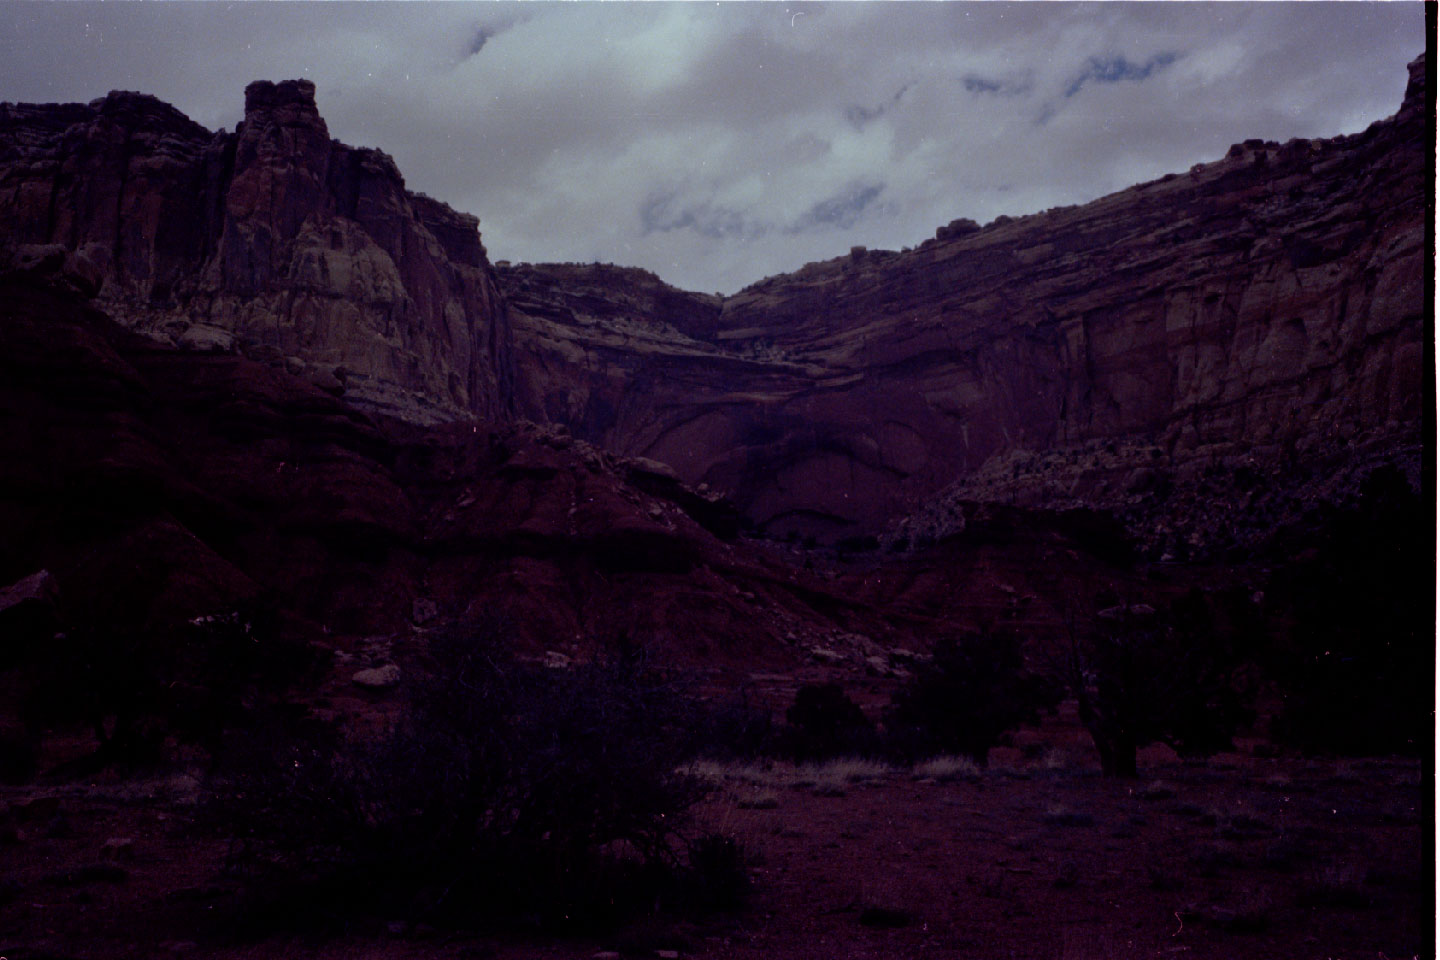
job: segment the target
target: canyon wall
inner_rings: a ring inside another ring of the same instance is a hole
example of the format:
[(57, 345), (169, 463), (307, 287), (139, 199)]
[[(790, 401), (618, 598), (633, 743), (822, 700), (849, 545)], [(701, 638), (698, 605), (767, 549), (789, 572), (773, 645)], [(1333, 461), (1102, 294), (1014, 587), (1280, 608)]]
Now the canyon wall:
[(315, 105), (313, 83), (298, 81), (253, 83), (245, 90), (246, 117), (233, 133), (212, 133), (151, 96), (116, 91), (87, 105), (0, 105), (0, 253), (30, 268), (47, 258), (64, 258), (67, 275), (88, 278), (102, 308), (126, 325), (166, 342), (199, 351), (238, 352), (300, 374), (360, 405), (421, 422), (506, 414), (511, 390), (508, 321), (474, 218), (407, 189), (392, 159), (378, 150), (352, 148), (331, 139)]
[(864, 250), (757, 283), (728, 298), (680, 291), (642, 270), (595, 264), (488, 264), (475, 219), (408, 190), (389, 156), (331, 141), (307, 81), (256, 82), (246, 89), (246, 120), (232, 133), (211, 133), (150, 96), (117, 92), (87, 105), (0, 105), (0, 262), (53, 273), (97, 294), (97, 305), (127, 326), (186, 350), (240, 354), (282, 368), (362, 407), (419, 423), (516, 417), (566, 427), (577, 440), (669, 465), (683, 481), (729, 496), (761, 530), (838, 540), (859, 534), (942, 535), (957, 502), (984, 500), (1045, 507), (1088, 506), (1125, 512), (1224, 473), (1264, 487), (1398, 456), (1413, 473), (1420, 445), (1433, 125), (1421, 57), (1399, 113), (1361, 133), (1327, 140), (1245, 141), (1221, 159), (1082, 205), (984, 225), (954, 220), (913, 251)]
[[(587, 440), (671, 464), (684, 479), (728, 492), (761, 528), (836, 538), (880, 529), (951, 487), (950, 494), (1050, 506), (1069, 502), (1113, 508), (1212, 470), (1247, 470), (1262, 478), (1306, 458), (1343, 459), (1351, 451), (1418, 449), (1423, 393), (1426, 237), (1433, 131), (1423, 57), (1415, 62), (1402, 110), (1360, 134), (1325, 140), (1238, 143), (1224, 158), (1079, 206), (988, 224), (955, 221), (917, 248), (903, 252), (852, 250), (850, 255), (762, 281), (724, 300), (686, 296), (634, 271), (567, 265), (526, 265), (501, 269), (521, 355), (521, 410), (530, 417), (562, 421)], [(637, 290), (674, 308), (663, 317), (637, 303)]]

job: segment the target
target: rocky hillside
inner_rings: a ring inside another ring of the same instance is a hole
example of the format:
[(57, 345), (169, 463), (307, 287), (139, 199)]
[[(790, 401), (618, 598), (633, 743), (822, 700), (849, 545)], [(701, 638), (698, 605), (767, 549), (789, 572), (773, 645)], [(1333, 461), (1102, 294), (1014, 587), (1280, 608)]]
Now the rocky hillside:
[(553, 428), (459, 424), (425, 427), (362, 414), (299, 376), (234, 355), (179, 350), (127, 331), (71, 294), (14, 272), (0, 276), (0, 564), (0, 630), (10, 642), (0, 660), (0, 692), (17, 679), (5, 670), (43, 659), (51, 626), (29, 639), (8, 616), (27, 588), (39, 584), (65, 628), (99, 628), (151, 637), (158, 651), (183, 642), (186, 621), (261, 602), (291, 618), (286, 634), (383, 662), (410, 656), (409, 638), (438, 626), (501, 618), (517, 649), (530, 655), (578, 656), (623, 637), (658, 653), (667, 662), (746, 672), (794, 665), (821, 648), (832, 661), (872, 658), (933, 634), (933, 624), (848, 599), (832, 580), (735, 536), (736, 518), (721, 502), (686, 489), (661, 463), (606, 454)]
[(87, 105), (0, 105), (0, 254), (27, 265), (59, 256), (98, 291), (99, 302), (116, 320), (165, 342), (198, 351), (238, 352), (306, 377), (354, 402), (420, 422), (501, 416), (510, 398), (509, 330), (475, 219), (407, 189), (392, 159), (378, 150), (351, 148), (331, 139), (315, 104), (313, 83), (302, 81), (252, 83), (245, 91), (246, 117), (234, 132), (210, 132), (151, 96), (116, 91)]
[(1360, 453), (1370, 460), (1397, 456), (1414, 472), (1422, 406), (1425, 231), (1433, 125), (1422, 57), (1414, 63), (1401, 111), (1360, 134), (1327, 140), (1237, 143), (1224, 158), (1086, 204), (985, 225), (954, 221), (913, 251), (864, 251), (760, 282), (721, 302), (664, 289), (665, 314), (646, 309), (662, 290), (651, 276), (601, 268), (525, 266), (501, 272), (521, 349), (522, 411), (565, 423), (587, 440), (670, 463), (684, 479), (729, 492), (762, 529), (832, 538), (879, 530), (950, 489), (909, 526), (942, 534), (956, 502), (968, 499), (1129, 509), (1196, 489), (1202, 478), (1243, 473), (1251, 487), (1311, 469), (1331, 475)]

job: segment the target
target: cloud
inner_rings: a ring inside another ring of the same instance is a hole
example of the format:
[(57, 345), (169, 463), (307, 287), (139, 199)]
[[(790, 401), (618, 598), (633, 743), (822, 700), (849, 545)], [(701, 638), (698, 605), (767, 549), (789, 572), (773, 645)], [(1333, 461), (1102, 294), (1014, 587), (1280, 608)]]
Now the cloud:
[(1029, 77), (991, 77), (972, 72), (963, 76), (960, 81), (967, 92), (983, 95), (988, 94), (1010, 97), (1025, 95), (1031, 92), (1033, 85)]
[(856, 184), (818, 202), (784, 229), (789, 233), (799, 233), (819, 228), (824, 229), (832, 228), (849, 229), (859, 221), (862, 215), (881, 194), (885, 188), (883, 183), (870, 184)]
[(256, 78), (309, 77), (333, 137), (394, 155), (410, 186), (479, 216), (485, 244), (495, 259), (612, 261), (642, 266), (683, 287), (724, 291), (861, 245), (880, 248), (914, 245), (957, 216), (984, 221), (1084, 200), (1222, 155), (1231, 143), (1254, 136), (1280, 140), (1352, 132), (1397, 109), (1405, 84), (1405, 64), (1425, 47), (1423, 7), (1417, 3), (895, 4), (498, 3), (490, 4), (79, 4), (0, 4), (0, 101), (87, 101), (115, 88), (151, 91), (210, 128), (231, 127), (242, 117), (244, 85)]
[(913, 84), (908, 83), (903, 86), (886, 102), (874, 107), (866, 107), (855, 104), (846, 107), (844, 113), (845, 119), (858, 129), (879, 118), (899, 104), (900, 100)]
[(677, 199), (674, 194), (664, 195), (652, 195), (645, 200), (640, 209), (640, 218), (643, 236), (655, 233), (667, 233), (678, 230), (689, 230), (703, 237), (718, 239), (762, 235), (770, 231), (770, 225), (754, 221), (748, 222), (740, 211), (703, 202), (677, 209)]
[(1176, 61), (1181, 54), (1174, 51), (1161, 51), (1142, 63), (1133, 63), (1124, 56), (1090, 57), (1082, 71), (1070, 82), (1063, 94), (1066, 98), (1074, 97), (1087, 83), (1113, 84), (1126, 81), (1137, 82), (1142, 81)]

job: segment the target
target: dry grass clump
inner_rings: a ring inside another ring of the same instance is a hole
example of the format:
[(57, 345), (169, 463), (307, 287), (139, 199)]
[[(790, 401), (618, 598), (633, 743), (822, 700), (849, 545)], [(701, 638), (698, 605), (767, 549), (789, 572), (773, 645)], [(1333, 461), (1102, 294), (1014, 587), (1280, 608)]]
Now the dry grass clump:
[(737, 782), (760, 786), (769, 786), (775, 783), (775, 775), (769, 766), (754, 763), (728, 762), (711, 759), (699, 759), (681, 767), (675, 772), (712, 785), (718, 785), (730, 782)]
[(962, 779), (967, 780), (975, 780), (980, 777), (981, 771), (977, 763), (968, 757), (950, 755), (937, 757), (917, 764), (912, 768), (912, 778), (923, 780), (934, 780), (944, 783)]
[(1051, 805), (1043, 816), (1044, 823), (1055, 826), (1084, 827), (1094, 825), (1094, 816), (1086, 812), (1075, 811), (1060, 805)]
[(1147, 785), (1140, 793), (1141, 798), (1147, 800), (1157, 800), (1173, 798), (1176, 790), (1168, 783), (1164, 781), (1156, 781)]
[(892, 772), (890, 767), (877, 761), (854, 758), (847, 758), (815, 764), (805, 764), (795, 768), (789, 786), (799, 789), (809, 789), (821, 796), (844, 796), (849, 786), (884, 778)]
[(847, 787), (884, 778), (892, 774), (894, 769), (881, 762), (858, 758), (843, 758), (824, 762), (799, 764), (777, 763), (767, 765), (728, 763), (711, 760), (696, 761), (681, 768), (678, 772), (712, 784), (732, 783), (767, 789), (809, 789), (823, 796), (843, 796)]

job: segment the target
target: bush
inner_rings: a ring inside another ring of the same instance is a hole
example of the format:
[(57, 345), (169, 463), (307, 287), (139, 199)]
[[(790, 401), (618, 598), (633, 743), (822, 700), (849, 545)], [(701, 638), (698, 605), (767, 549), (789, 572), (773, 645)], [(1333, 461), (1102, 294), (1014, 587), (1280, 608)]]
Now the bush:
[(1226, 598), (1208, 596), (1196, 590), (1162, 612), (1143, 604), (1117, 604), (1101, 610), (1087, 639), (1073, 641), (1067, 670), (1070, 688), (1077, 699), (1081, 721), (1088, 730), (1100, 756), (1102, 771), (1109, 776), (1136, 776), (1137, 748), (1155, 742), (1166, 743), (1184, 757), (1207, 756), (1232, 746), (1233, 732), (1252, 715), (1247, 705), (1249, 691), (1238, 669), (1244, 632), (1238, 615), (1225, 624), (1216, 612)]
[(688, 725), (692, 732), (690, 744), (693, 753), (714, 759), (746, 760), (775, 755), (783, 750), (781, 731), (774, 722), (770, 711), (754, 706), (746, 690), (742, 690), (733, 697), (718, 703), (697, 706), (694, 717)]
[(682, 710), (668, 685), (649, 671), (632, 651), (622, 651), (609, 661), (557, 671), (519, 663), (507, 654), (504, 631), (492, 625), (476, 634), (453, 634), (433, 640), (431, 677), (413, 689), (409, 713), (376, 743), (343, 743), (317, 736), (252, 757), (218, 787), (231, 799), (224, 810), (244, 842), (234, 866), (252, 879), (251, 890), (304, 901), (311, 912), (335, 918), (365, 916), (376, 910), (439, 922), (461, 918), (520, 919), (539, 925), (610, 922), (638, 903), (652, 904), (681, 866), (675, 827), (695, 794), (690, 780), (674, 771), (686, 757)]
[(978, 765), (985, 766), (989, 749), (1001, 742), (1004, 734), (1024, 724), (1038, 723), (1041, 711), (1055, 708), (1060, 699), (1059, 687), (1026, 669), (1019, 640), (1009, 633), (993, 632), (946, 638), (936, 645), (931, 662), (922, 665), (914, 677), (894, 695), (886, 717), (887, 740), (893, 752), (908, 759), (952, 753), (971, 758)]
[(794, 704), (785, 712), (788, 726), (783, 735), (786, 751), (796, 760), (816, 760), (872, 753), (877, 747), (874, 727), (857, 704), (847, 696), (837, 683), (803, 685), (797, 692)]
[(257, 599), (227, 611), (168, 628), (144, 627), (108, 622), (82, 621), (54, 639), (49, 656), (38, 671), (38, 679), (21, 712), (32, 731), (79, 722), (90, 724), (101, 746), (89, 766), (108, 764), (134, 765), (157, 761), (167, 734), (215, 750), (225, 730), (245, 725), (257, 701), (276, 698), (291, 684), (313, 674), (321, 658), (306, 642), (284, 635), (277, 607)]
[(1276, 738), (1310, 752), (1354, 755), (1427, 753), (1433, 705), (1433, 578), (1435, 555), (1432, 524), (1425, 521), (1427, 508), (1398, 471), (1381, 469), (1368, 478), (1353, 502), (1320, 516), (1319, 546), (1307, 560), (1290, 564), (1278, 575), (1273, 588), (1279, 600), (1295, 610), (1294, 642), (1271, 666), (1286, 694), (1285, 706), (1271, 729)]
[(722, 910), (733, 910), (742, 906), (750, 890), (750, 880), (744, 866), (745, 858), (743, 847), (734, 837), (710, 832), (688, 843), (688, 863), (686, 874), (692, 904)]

